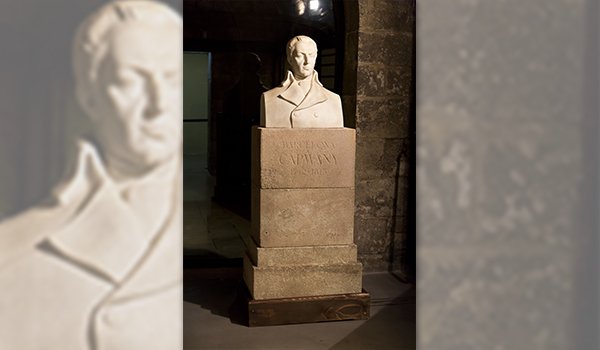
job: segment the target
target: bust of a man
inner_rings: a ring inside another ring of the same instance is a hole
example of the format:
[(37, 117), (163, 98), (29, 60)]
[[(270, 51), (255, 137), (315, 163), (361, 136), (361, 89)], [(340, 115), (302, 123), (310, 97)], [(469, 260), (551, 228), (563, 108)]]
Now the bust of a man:
[(286, 48), (287, 60), (291, 68), (281, 85), (264, 93), (261, 98), (261, 115), (260, 126), (278, 128), (343, 128), (343, 117), (341, 101), (339, 96), (323, 87), (319, 80), (314, 68), (317, 56), (317, 46), (314, 40), (306, 36), (296, 36), (289, 41)]
[(0, 223), (0, 285), (4, 286), (0, 306), (0, 349), (57, 349), (74, 350), (176, 349), (181, 345), (181, 264), (181, 138), (182, 22), (180, 16), (166, 5), (151, 0), (120, 0), (107, 3), (83, 22), (74, 41), (74, 68), (77, 98), (91, 125), (91, 135), (81, 135), (66, 176), (47, 203)]

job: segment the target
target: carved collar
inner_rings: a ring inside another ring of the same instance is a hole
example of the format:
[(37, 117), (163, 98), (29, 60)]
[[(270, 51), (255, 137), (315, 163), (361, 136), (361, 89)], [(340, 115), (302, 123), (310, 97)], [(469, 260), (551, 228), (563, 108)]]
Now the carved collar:
[(317, 71), (313, 72), (311, 88), (307, 93), (297, 84), (295, 84), (297, 81), (291, 71), (288, 71), (286, 79), (282, 83), (281, 85), (285, 90), (278, 96), (298, 107), (295, 109), (301, 109), (310, 107), (327, 100), (326, 96), (323, 92), (323, 86), (318, 79)]
[(80, 142), (78, 155), (74, 175), (56, 194), (59, 201), (63, 205), (75, 202), (80, 204), (64, 225), (48, 236), (45, 242), (62, 256), (86, 269), (91, 271), (115, 283), (122, 281), (143, 257), (156, 235), (149, 235), (143, 231), (136, 214), (123, 198), (121, 192), (109, 177), (96, 148), (87, 142)]

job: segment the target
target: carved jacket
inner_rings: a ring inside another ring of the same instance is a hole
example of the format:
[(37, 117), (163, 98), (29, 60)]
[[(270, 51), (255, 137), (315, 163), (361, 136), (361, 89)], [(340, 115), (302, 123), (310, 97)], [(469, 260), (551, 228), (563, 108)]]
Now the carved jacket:
[(287, 77), (279, 87), (270, 90), (262, 94), (261, 101), (261, 119), (260, 126), (267, 127), (294, 128), (320, 128), (343, 127), (343, 117), (341, 101), (338, 95), (328, 90), (320, 83), (316, 72), (313, 73), (310, 90), (306, 93), (295, 79), (292, 72), (288, 71)]
[[(81, 142), (72, 176), (57, 191), (50, 203), (32, 209), (14, 218), (0, 223), (0, 283), (2, 290), (0, 301), (0, 349), (122, 350), (139, 349), (179, 349), (181, 345), (182, 302), (181, 283), (181, 189), (175, 180), (169, 185), (154, 178), (143, 179), (124, 191), (110, 180), (97, 151), (90, 143)], [(151, 220), (145, 211), (157, 202), (132, 208), (131, 203), (148, 201), (147, 194), (158, 200), (162, 192), (165, 205), (154, 211), (156, 220)], [(152, 192), (157, 185), (168, 188), (161, 192)]]

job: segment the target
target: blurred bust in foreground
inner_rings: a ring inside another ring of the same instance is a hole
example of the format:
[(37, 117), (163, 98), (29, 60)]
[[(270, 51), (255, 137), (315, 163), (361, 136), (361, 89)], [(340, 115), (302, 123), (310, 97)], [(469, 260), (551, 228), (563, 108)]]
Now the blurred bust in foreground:
[(73, 55), (77, 98), (91, 125), (91, 134), (79, 139), (65, 177), (46, 203), (0, 223), (0, 284), (4, 287), (0, 305), (0, 349), (178, 349), (182, 347), (181, 280), (181, 137), (182, 22), (180, 16), (166, 5), (147, 0), (124, 0), (109, 2), (85, 20), (76, 34)]

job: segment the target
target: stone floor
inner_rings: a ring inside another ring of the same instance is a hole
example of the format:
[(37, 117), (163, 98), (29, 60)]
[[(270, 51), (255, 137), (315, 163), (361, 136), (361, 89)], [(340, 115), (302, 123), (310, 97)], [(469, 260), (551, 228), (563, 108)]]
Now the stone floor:
[(208, 172), (206, 168), (206, 158), (201, 156), (188, 156), (184, 157), (184, 217), (183, 240), (184, 256), (207, 257), (220, 256), (226, 258), (242, 258), (245, 246), (241, 238), (242, 234), (249, 232), (249, 221), (216, 203), (212, 200), (214, 189), (215, 180)]

